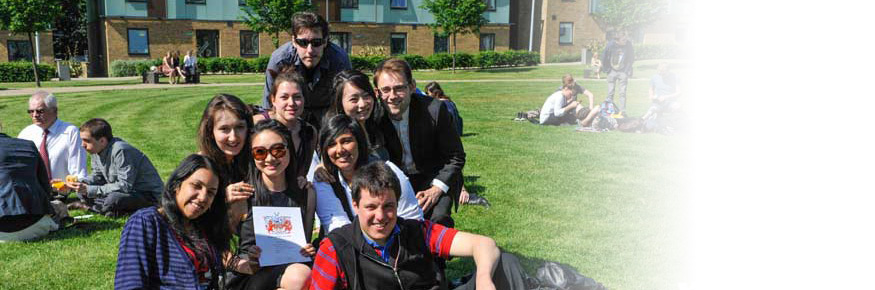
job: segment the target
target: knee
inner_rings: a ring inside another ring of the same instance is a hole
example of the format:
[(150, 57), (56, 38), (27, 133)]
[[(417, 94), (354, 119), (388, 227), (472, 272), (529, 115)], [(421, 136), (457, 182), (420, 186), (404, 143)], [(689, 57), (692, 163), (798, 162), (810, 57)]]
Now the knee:
[(310, 280), (310, 273), (311, 271), (309, 267), (303, 264), (297, 264), (297, 263), (288, 266), (285, 270), (282, 276), (280, 285), (282, 289), (308, 289)]

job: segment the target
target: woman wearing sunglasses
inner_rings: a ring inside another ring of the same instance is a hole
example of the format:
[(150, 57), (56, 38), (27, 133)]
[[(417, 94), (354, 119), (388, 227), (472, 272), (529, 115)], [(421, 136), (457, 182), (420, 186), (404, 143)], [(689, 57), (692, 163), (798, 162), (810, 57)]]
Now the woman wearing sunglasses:
[[(327, 120), (320, 131), (320, 155), (327, 172), (332, 175), (336, 182), (325, 182), (317, 181), (314, 186), (317, 194), (316, 212), (320, 220), (322, 229), (327, 233), (353, 220), (355, 214), (352, 208), (352, 197), (348, 183), (356, 173), (358, 169), (368, 163), (368, 154), (367, 143), (362, 129), (358, 122), (346, 115), (336, 115)], [(401, 193), (397, 211), (398, 216), (405, 219), (423, 219), (423, 212), (419, 206), (412, 187), (406, 175), (395, 165), (389, 161), (373, 161), (377, 162), (385, 162), (393, 171), (401, 183)]]
[(159, 207), (142, 208), (129, 218), (121, 234), (114, 284), (116, 289), (220, 289), (221, 276), (224, 270), (221, 260), (222, 254), (229, 249), (230, 232), (227, 226), (227, 215), (224, 199), (224, 191), (219, 185), (219, 175), (211, 160), (205, 156), (193, 154), (184, 159), (169, 177), (163, 191)]
[(299, 186), (304, 187), (304, 182), (313, 162), (315, 146), (317, 146), (316, 131), (315, 127), (303, 120), (304, 108), (304, 90), (306, 83), (303, 77), (295, 71), (293, 67), (289, 66), (278, 72), (271, 70), (267, 72), (273, 76), (273, 84), (269, 99), (272, 105), (272, 109), (253, 116), (255, 122), (266, 119), (273, 119), (285, 126), (290, 133), (291, 139), (289, 146), (296, 162), (294, 170), (297, 174), (295, 182), (299, 182)]
[[(296, 182), (295, 160), (290, 149), (292, 139), (287, 128), (277, 120), (261, 120), (256, 126), (251, 136), (252, 144), (251, 153), (253, 157), (253, 164), (246, 180), (254, 186), (255, 193), (250, 202), (252, 206), (297, 207), (301, 209), (306, 241), (311, 241), (316, 199), (312, 187), (300, 188)], [(309, 264), (299, 263), (262, 267), (258, 265), (260, 250), (255, 244), (254, 224), (250, 206), (249, 212), (240, 225), (239, 232), (240, 236), (238, 250), (230, 264), (235, 266), (232, 270), (228, 285), (230, 289), (302, 289), (308, 284), (310, 272)], [(316, 254), (316, 249), (312, 244), (308, 244), (300, 250), (302, 255), (311, 257)]]

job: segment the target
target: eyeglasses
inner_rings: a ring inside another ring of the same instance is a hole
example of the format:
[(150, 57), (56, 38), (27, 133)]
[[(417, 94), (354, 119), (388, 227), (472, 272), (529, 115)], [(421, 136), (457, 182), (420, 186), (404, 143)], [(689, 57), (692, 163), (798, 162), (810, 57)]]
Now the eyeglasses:
[(408, 93), (407, 88), (408, 90), (408, 84), (400, 84), (402, 85), (398, 85), (390, 87), (391, 86), (385, 86), (378, 89), (384, 94), (389, 94), (393, 92), (393, 91), (397, 94), (404, 94)]
[(319, 47), (326, 43), (325, 39), (323, 38), (303, 39), (299, 38), (295, 38), (294, 40), (296, 44), (297, 44), (302, 47), (306, 47), (309, 45), (313, 45), (313, 47)]
[(41, 115), (45, 113), (47, 111), (44, 109), (39, 109), (33, 110), (29, 109), (28, 108), (27, 113), (32, 115), (34, 113), (38, 113), (36, 114)]
[(266, 159), (268, 154), (272, 155), (273, 157), (278, 159), (284, 157), (287, 153), (286, 144), (275, 144), (268, 149), (263, 147), (252, 147), (252, 154), (255, 160), (262, 161)]

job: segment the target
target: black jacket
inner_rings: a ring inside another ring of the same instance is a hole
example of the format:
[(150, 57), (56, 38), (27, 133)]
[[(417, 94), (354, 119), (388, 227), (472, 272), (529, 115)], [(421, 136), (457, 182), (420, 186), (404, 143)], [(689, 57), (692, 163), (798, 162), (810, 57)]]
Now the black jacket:
[(12, 138), (5, 134), (0, 133), (0, 223), (6, 219), (28, 215), (33, 216), (40, 216), (55, 214), (50, 204), (51, 189), (47, 171), (33, 142), (16, 138)]

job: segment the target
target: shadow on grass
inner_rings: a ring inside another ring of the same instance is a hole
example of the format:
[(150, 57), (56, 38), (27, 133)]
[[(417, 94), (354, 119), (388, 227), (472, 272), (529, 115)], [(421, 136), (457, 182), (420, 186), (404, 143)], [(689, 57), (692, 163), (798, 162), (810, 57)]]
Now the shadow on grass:
[(93, 233), (105, 230), (121, 230), (124, 224), (124, 219), (120, 218), (116, 219), (108, 218), (99, 219), (78, 221), (73, 225), (56, 231), (37, 241), (41, 242), (46, 241), (62, 240), (71, 238), (86, 237), (92, 235)]
[[(502, 252), (514, 255), (518, 258), (525, 274), (533, 278), (537, 276), (537, 270), (544, 265), (545, 262), (553, 262), (573, 270), (587, 277), (591, 277), (585, 273), (580, 273), (578, 269), (567, 264), (551, 261), (536, 257), (530, 257), (514, 252), (501, 249)], [(476, 266), (472, 258), (455, 258), (447, 263), (446, 275), (450, 281), (472, 274), (476, 272)]]
[(481, 177), (479, 176), (466, 175), (463, 179), (464, 179), (464, 183), (465, 187), (469, 193), (480, 194), (480, 193), (485, 191), (486, 188), (484, 186), (477, 184), (477, 180)]
[(476, 133), (464, 133), (459, 136), (464, 137), (470, 137), (477, 136), (480, 134)]

